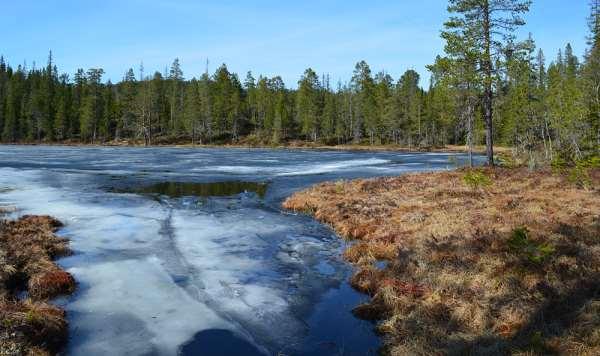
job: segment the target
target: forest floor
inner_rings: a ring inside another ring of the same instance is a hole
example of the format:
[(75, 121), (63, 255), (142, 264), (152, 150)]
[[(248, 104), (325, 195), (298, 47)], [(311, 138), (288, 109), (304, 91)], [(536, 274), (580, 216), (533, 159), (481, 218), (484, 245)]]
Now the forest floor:
[(295, 194), (284, 202), (284, 208), (309, 214), (328, 224), (343, 237), (353, 241), (345, 252), (346, 259), (357, 267), (351, 282), (355, 288), (370, 295), (370, 302), (356, 307), (354, 313), (359, 317), (377, 321), (377, 329), (384, 337), (384, 353), (393, 355), (428, 354), (555, 354), (600, 355), (600, 169), (591, 169), (586, 173), (585, 186), (578, 186), (565, 175), (545, 170), (531, 171), (525, 168), (484, 168), (472, 171), (465, 169), (449, 172), (413, 174), (396, 177), (324, 183)]
[(53, 218), (45, 216), (24, 216), (17, 220), (0, 220), (0, 355), (5, 356), (37, 355), (56, 355), (66, 343), (68, 329), (64, 311), (48, 302), (51, 298), (74, 292), (75, 282), (72, 276), (54, 263), (54, 259), (70, 254), (67, 240), (56, 236), (55, 232), (62, 224)]

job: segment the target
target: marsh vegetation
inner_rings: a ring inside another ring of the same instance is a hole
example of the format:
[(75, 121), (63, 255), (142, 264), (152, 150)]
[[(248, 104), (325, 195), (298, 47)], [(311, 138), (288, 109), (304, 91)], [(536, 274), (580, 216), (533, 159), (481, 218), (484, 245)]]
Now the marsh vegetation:
[(0, 333), (0, 354), (13, 356), (30, 355), (40, 356), (57, 354), (65, 345), (67, 340), (67, 322), (64, 310), (48, 302), (51, 298), (72, 293), (75, 289), (75, 281), (72, 276), (54, 263), (54, 259), (66, 256), (71, 253), (66, 240), (53, 234), (62, 224), (53, 218), (45, 216), (24, 216), (16, 220), (0, 220), (0, 318), (1, 322)]
[(399, 177), (325, 183), (295, 194), (284, 202), (283, 207), (309, 214), (333, 227), (336, 232), (353, 242), (345, 252), (345, 258), (358, 268), (351, 281), (353, 286), (371, 296), (371, 302), (356, 307), (355, 312), (359, 317), (378, 321), (378, 330), (384, 335), (386, 352), (394, 355), (417, 354), (565, 354), (594, 355), (600, 353), (600, 239), (600, 169), (585, 170), (585, 185), (579, 184), (567, 175), (546, 170), (532, 171), (525, 168), (504, 168), (404, 175)]

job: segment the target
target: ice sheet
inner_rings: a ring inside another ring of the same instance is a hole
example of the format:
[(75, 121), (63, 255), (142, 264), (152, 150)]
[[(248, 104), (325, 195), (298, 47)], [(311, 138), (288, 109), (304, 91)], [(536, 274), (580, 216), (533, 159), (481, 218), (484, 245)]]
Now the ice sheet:
[[(67, 351), (68, 355), (175, 355), (201, 331), (227, 330), (265, 353), (305, 354), (311, 345), (320, 342), (331, 344), (333, 338), (342, 337), (346, 354), (362, 355), (378, 343), (371, 326), (350, 316), (351, 306), (326, 296), (347, 296), (355, 293), (344, 284), (351, 270), (340, 258), (340, 243), (330, 230), (309, 218), (279, 211), (282, 198), (294, 191), (323, 180), (387, 175), (419, 170), (448, 169), (448, 154), (412, 154), (329, 151), (182, 149), (84, 148), (0, 146), (0, 206), (18, 206), (16, 214), (49, 214), (67, 224), (59, 233), (70, 238), (75, 254), (59, 262), (77, 278), (79, 289), (73, 296), (57, 300), (68, 312), (71, 339)], [(114, 193), (121, 188), (132, 188), (164, 182), (166, 178), (194, 182), (250, 181), (270, 183), (265, 198), (249, 192), (227, 197), (171, 197)], [(342, 315), (345, 330), (361, 330), (360, 335), (348, 338), (340, 332), (313, 325), (311, 320), (326, 320), (329, 314)], [(317, 307), (324, 297), (328, 307)]]

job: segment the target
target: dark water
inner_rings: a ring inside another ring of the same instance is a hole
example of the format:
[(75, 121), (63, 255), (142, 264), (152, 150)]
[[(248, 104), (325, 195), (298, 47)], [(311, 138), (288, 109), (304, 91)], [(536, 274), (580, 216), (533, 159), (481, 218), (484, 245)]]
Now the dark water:
[(415, 171), (450, 169), (467, 157), (444, 154), (409, 154), (389, 152), (362, 152), (244, 149), (96, 148), (0, 146), (0, 204), (19, 206), (19, 213), (50, 214), (62, 220), (67, 226), (60, 233), (70, 238), (76, 254), (59, 262), (79, 280), (79, 289), (73, 296), (57, 300), (68, 312), (71, 337), (66, 355), (247, 355), (264, 354), (307, 355), (374, 355), (380, 344), (372, 323), (355, 319), (350, 310), (367, 298), (349, 287), (347, 282), (352, 270), (341, 258), (343, 243), (331, 230), (308, 217), (289, 213), (280, 208), (283, 199), (298, 190), (322, 181), (391, 175)]
[(113, 191), (119, 193), (130, 193), (145, 194), (161, 196), (166, 196), (171, 198), (194, 197), (222, 197), (238, 195), (239, 194), (252, 192), (257, 194), (259, 198), (264, 198), (269, 184), (263, 183), (236, 181), (227, 181), (223, 182), (200, 183), (180, 182), (165, 182), (134, 188), (118, 190)]

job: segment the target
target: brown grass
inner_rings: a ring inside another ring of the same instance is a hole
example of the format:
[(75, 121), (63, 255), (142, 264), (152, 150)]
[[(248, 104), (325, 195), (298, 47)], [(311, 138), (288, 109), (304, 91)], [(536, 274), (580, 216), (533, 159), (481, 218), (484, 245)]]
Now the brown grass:
[[(56, 355), (67, 340), (67, 324), (63, 310), (48, 303), (48, 299), (64, 294), (72, 293), (75, 288), (75, 281), (72, 276), (54, 263), (53, 259), (70, 254), (67, 241), (55, 235), (56, 229), (62, 226), (60, 222), (48, 216), (25, 216), (15, 221), (0, 221), (0, 355)], [(24, 294), (28, 297), (24, 300), (18, 299)]]
[[(562, 176), (546, 171), (531, 171), (520, 169), (488, 169), (481, 171), (493, 181), (489, 187), (466, 186), (464, 179), (467, 170), (344, 182), (325, 183), (294, 195), (284, 202), (285, 208), (314, 215), (319, 220), (329, 224), (342, 236), (356, 241), (345, 253), (345, 257), (357, 266), (357, 272), (350, 282), (358, 289), (372, 296), (371, 303), (357, 307), (355, 313), (365, 319), (379, 319), (378, 330), (385, 335), (385, 353), (396, 355), (415, 354), (600, 354), (600, 170), (591, 171), (591, 189), (580, 189)], [(383, 270), (376, 269), (374, 261), (389, 261)]]

